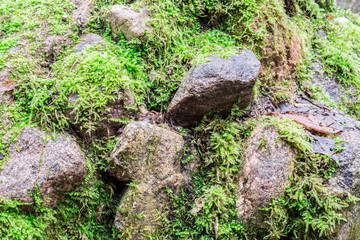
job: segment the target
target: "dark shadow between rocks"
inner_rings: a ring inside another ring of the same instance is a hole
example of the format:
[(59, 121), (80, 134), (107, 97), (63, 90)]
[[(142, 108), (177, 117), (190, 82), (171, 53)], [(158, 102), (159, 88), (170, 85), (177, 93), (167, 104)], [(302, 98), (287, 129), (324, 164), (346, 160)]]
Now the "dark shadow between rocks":
[(101, 172), (102, 178), (103, 180), (106, 185), (110, 186), (113, 192), (113, 199), (114, 197), (117, 201), (121, 199), (126, 191), (128, 187), (129, 181), (120, 181), (115, 177), (111, 176), (109, 173), (105, 172), (103, 172), (102, 174)]

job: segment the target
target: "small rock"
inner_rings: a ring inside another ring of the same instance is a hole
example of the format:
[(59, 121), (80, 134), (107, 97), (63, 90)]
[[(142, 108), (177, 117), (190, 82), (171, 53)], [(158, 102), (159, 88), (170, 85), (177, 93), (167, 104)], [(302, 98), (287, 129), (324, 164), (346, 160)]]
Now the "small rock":
[(327, 35), (324, 30), (318, 30), (317, 33), (320, 37), (325, 37), (326, 39)]
[(181, 157), (184, 145), (184, 141), (181, 135), (163, 128), (144, 122), (130, 122), (125, 128), (111, 155), (110, 165), (114, 167), (110, 169), (110, 174), (122, 181), (131, 181), (135, 182), (136, 186), (131, 186), (125, 194), (118, 208), (115, 220), (115, 228), (118, 230), (127, 230), (131, 232), (132, 237), (126, 239), (147, 239), (142, 234), (148, 234), (158, 228), (162, 227), (161, 221), (156, 220), (158, 216), (157, 211), (166, 215), (165, 209), (170, 203), (166, 193), (165, 187), (169, 187), (174, 190), (184, 183), (188, 182), (188, 177), (180, 172), (180, 165), (179, 158)]
[(247, 143), (243, 159), (243, 167), (239, 174), (239, 181), (237, 193), (238, 199), (236, 205), (238, 212), (238, 217), (250, 226), (260, 226), (264, 224), (264, 220), (259, 214), (259, 208), (270, 202), (272, 198), (275, 198), (283, 195), (285, 189), (290, 183), (289, 177), (292, 172), (292, 160), (295, 156), (295, 153), (289, 145), (280, 138), (278, 133), (274, 127), (268, 126), (264, 127), (261, 123), (253, 131)]
[(96, 34), (90, 33), (89, 34), (85, 34), (81, 36), (81, 40), (74, 46), (75, 51), (76, 49), (75, 53), (80, 52), (82, 52), (86, 46), (91, 45), (92, 45), (99, 42), (103, 42), (105, 40), (100, 36)]
[(4, 165), (0, 173), (0, 196), (10, 199), (17, 199), (25, 203), (31, 203), (33, 199), (28, 190), (34, 190), (37, 182), (41, 195), (44, 196), (50, 206), (55, 206), (57, 202), (64, 196), (64, 192), (72, 191), (82, 183), (86, 175), (86, 161), (84, 155), (74, 139), (60, 134), (54, 134), (54, 139), (42, 131), (35, 128), (24, 128), (17, 141), (10, 146), (10, 151), (9, 159)]
[(67, 22), (67, 21), (69, 17), (68, 15), (64, 15), (64, 17), (63, 15), (61, 19), (63, 22)]
[(43, 67), (48, 67), (49, 65), (49, 63), (47, 62), (42, 62), (39, 64)]
[(109, 11), (107, 15), (107, 19), (111, 24), (112, 31), (117, 34), (120, 34), (119, 28), (124, 35), (127, 40), (137, 39), (144, 37), (146, 30), (150, 33), (152, 32), (152, 27), (148, 25), (149, 17), (144, 9), (140, 12), (131, 9), (126, 6), (120, 5), (114, 5)]
[(159, 75), (156, 71), (152, 70), (148, 75), (150, 81), (152, 81)]
[(9, 81), (10, 76), (10, 72), (8, 68), (4, 67), (6, 68), (1, 69), (0, 72), (0, 84), (7, 81), (8, 79)]
[(349, 19), (348, 19), (344, 17), (337, 17), (339, 18), (335, 18), (334, 21), (335, 22), (339, 24), (345, 24), (349, 22)]
[(220, 115), (225, 116), (230, 113), (233, 106), (240, 98), (239, 107), (244, 108), (248, 106), (252, 100), (253, 96), (253, 88), (260, 69), (260, 63), (252, 51), (248, 50), (243, 50), (239, 55), (232, 56), (228, 59), (221, 58), (216, 55), (208, 58), (210, 62), (204, 63), (198, 66), (191, 68), (189, 72), (184, 78), (179, 88), (169, 106), (166, 116), (176, 124), (186, 127), (190, 127), (202, 119), (204, 115), (211, 111), (213, 112), (218, 111)]

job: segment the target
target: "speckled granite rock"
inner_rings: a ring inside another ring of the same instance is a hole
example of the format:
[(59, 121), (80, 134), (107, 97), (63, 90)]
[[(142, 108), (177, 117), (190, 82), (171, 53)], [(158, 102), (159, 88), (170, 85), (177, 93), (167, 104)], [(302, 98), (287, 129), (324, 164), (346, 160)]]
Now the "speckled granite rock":
[(74, 138), (59, 134), (54, 134), (53, 137), (49, 136), (44, 132), (36, 128), (24, 128), (17, 141), (10, 146), (10, 156), (8, 160), (0, 171), (0, 196), (10, 199), (18, 198), (21, 202), (28, 203), (34, 201), (29, 191), (35, 190), (35, 184), (38, 184), (40, 192), (50, 206), (55, 206), (58, 200), (63, 197), (64, 192), (72, 191), (81, 184), (86, 175), (86, 162), (85, 157)]

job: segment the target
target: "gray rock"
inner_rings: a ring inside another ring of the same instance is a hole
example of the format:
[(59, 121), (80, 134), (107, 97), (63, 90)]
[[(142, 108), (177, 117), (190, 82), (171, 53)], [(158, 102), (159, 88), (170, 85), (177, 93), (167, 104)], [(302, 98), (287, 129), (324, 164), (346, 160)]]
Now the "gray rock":
[(169, 130), (144, 122), (130, 122), (125, 128), (111, 155), (110, 165), (114, 167), (110, 169), (110, 174), (114, 176), (121, 181), (132, 181), (136, 183), (136, 186), (131, 185), (123, 197), (118, 209), (114, 223), (117, 230), (128, 231), (132, 233), (125, 239), (147, 239), (141, 234), (145, 233), (148, 234), (161, 226), (161, 222), (156, 220), (159, 212), (165, 214), (165, 207), (169, 205), (169, 200), (164, 187), (175, 189), (188, 181), (188, 177), (180, 172), (180, 163), (179, 159), (183, 153), (184, 141), (181, 135)]
[(94, 6), (94, 4), (92, 0), (87, 0), (83, 1), (74, 1), (74, 3), (77, 7), (77, 8), (71, 15), (78, 24), (82, 27), (86, 27), (88, 24), (89, 19), (91, 16), (91, 15), (90, 11), (93, 10)]
[(25, 203), (29, 203), (34, 201), (28, 190), (35, 191), (35, 184), (38, 184), (40, 192), (50, 206), (55, 206), (58, 200), (63, 197), (64, 192), (72, 191), (82, 183), (86, 175), (86, 161), (84, 155), (74, 139), (60, 134), (55, 134), (51, 137), (44, 132), (35, 128), (24, 128), (17, 141), (9, 146), (10, 155), (9, 159), (4, 165), (0, 173), (0, 196), (10, 199), (17, 199)]
[(237, 193), (238, 199), (236, 203), (236, 208), (238, 211), (238, 217), (250, 226), (260, 226), (265, 223), (259, 213), (258, 209), (271, 201), (271, 199), (281, 196), (286, 188), (290, 183), (289, 177), (292, 172), (292, 160), (295, 156), (295, 153), (287, 143), (282, 140), (274, 127), (268, 126), (264, 127), (261, 123), (253, 131), (247, 143), (243, 159), (243, 167), (239, 174), (239, 181)]
[(88, 34), (86, 34), (82, 35), (80, 41), (74, 46), (75, 52), (75, 53), (80, 52), (82, 52), (86, 46), (92, 45), (99, 42), (104, 42), (104, 39), (100, 36), (96, 34), (90, 33)]
[(337, 0), (337, 5), (343, 8), (352, 10), (354, 12), (352, 13), (356, 13), (360, 12), (360, 0)]
[(171, 102), (168, 108), (167, 114), (167, 118), (171, 119), (174, 123), (186, 127), (193, 126), (196, 122), (201, 120), (205, 114), (211, 111), (218, 111), (220, 115), (224, 116), (230, 113), (232, 107), (240, 97), (239, 107), (244, 108), (249, 105), (253, 97), (253, 87), (260, 70), (260, 63), (251, 50), (242, 50), (240, 54), (233, 56), (228, 59), (224, 59), (217, 56), (209, 57), (210, 62), (204, 63), (198, 66), (191, 68), (189, 72), (184, 78), (179, 88)]
[[(1, 69), (0, 72), (0, 87), (1, 87), (3, 83), (4, 83), (10, 79), (10, 73), (9, 69), (5, 67), (6, 68)], [(10, 100), (11, 95), (6, 92), (4, 92), (0, 91), (0, 104), (4, 103), (8, 103)]]
[(334, 22), (341, 24), (347, 24), (349, 21), (350, 20), (344, 17), (338, 17), (334, 19)]
[(4, 67), (6, 68), (1, 69), (0, 72), (0, 84), (8, 80), (9, 80), (10, 76), (10, 72), (8, 68)]
[(321, 38), (324, 37), (325, 37), (326, 39), (327, 35), (324, 30), (318, 30), (317, 33)]
[(140, 12), (133, 10), (126, 6), (122, 5), (114, 5), (109, 11), (106, 18), (111, 24), (112, 31), (117, 34), (120, 34), (119, 28), (127, 40), (137, 39), (144, 37), (146, 30), (150, 33), (152, 32), (152, 27), (148, 23), (150, 18), (144, 9)]

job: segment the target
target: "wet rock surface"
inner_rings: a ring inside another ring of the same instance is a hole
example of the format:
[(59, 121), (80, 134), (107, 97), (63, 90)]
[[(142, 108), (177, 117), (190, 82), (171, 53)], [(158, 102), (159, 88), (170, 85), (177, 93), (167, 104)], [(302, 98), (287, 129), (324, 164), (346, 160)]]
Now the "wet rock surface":
[(124, 195), (118, 209), (114, 223), (117, 230), (126, 230), (131, 231), (131, 236), (127, 239), (147, 239), (141, 234), (145, 233), (148, 234), (161, 226), (161, 222), (157, 221), (157, 211), (165, 215), (164, 209), (170, 204), (166, 192), (165, 187), (169, 187), (176, 191), (178, 187), (188, 181), (188, 177), (181, 173), (179, 160), (183, 152), (184, 141), (181, 135), (172, 131), (156, 126), (146, 122), (130, 122), (124, 129), (120, 139), (111, 155), (110, 165), (114, 167), (110, 169), (110, 174), (114, 176), (121, 181), (133, 181), (137, 186), (131, 185)]
[(171, 102), (168, 108), (167, 114), (167, 118), (176, 124), (186, 127), (194, 126), (196, 122), (201, 120), (204, 115), (211, 111), (218, 111), (220, 115), (226, 115), (230, 113), (232, 107), (240, 98), (239, 107), (244, 108), (249, 105), (253, 97), (253, 87), (260, 70), (260, 63), (251, 50), (242, 50), (240, 54), (233, 56), (227, 59), (216, 56), (209, 57), (210, 62), (204, 63), (198, 66), (191, 68), (189, 72), (184, 78), (179, 88)]
[(342, 132), (346, 130), (351, 131), (358, 128), (358, 124), (356, 120), (346, 115), (346, 114), (335, 108), (332, 108), (322, 104), (315, 101), (312, 101), (304, 96), (303, 98), (299, 98), (295, 100), (292, 104), (280, 104), (277, 111), (285, 113), (294, 113), (306, 115), (314, 115), (324, 123), (324, 125), (331, 127), (338, 130)]
[(289, 177), (292, 172), (292, 161), (296, 154), (287, 143), (282, 140), (274, 127), (260, 124), (255, 129), (249, 139), (244, 153), (242, 170), (239, 173), (236, 208), (238, 211), (238, 217), (250, 226), (262, 224), (264, 219), (258, 219), (262, 217), (258, 213), (259, 208), (270, 202), (272, 198), (278, 197), (282, 195), (285, 189), (290, 183)]
[[(360, 130), (349, 130), (342, 132), (338, 137), (346, 142), (341, 143), (341, 147), (346, 149), (337, 154), (337, 157), (341, 160), (339, 168), (335, 172), (329, 182), (329, 186), (331, 190), (340, 196), (345, 197), (349, 193), (357, 197), (360, 197)], [(344, 209), (342, 213), (347, 222), (340, 226), (338, 232), (334, 238), (339, 240), (344, 239), (348, 240), (359, 239), (360, 235), (360, 207), (358, 203), (352, 205), (348, 208)]]
[[(346, 151), (336, 152), (336, 141), (328, 136), (320, 136), (316, 129), (319, 129), (319, 126), (325, 128), (333, 129), (340, 138), (347, 133), (355, 137), (359, 129), (358, 124), (356, 120), (348, 116), (344, 113), (337, 109), (326, 106), (319, 103), (304, 99), (296, 99), (293, 104), (281, 104), (277, 110), (278, 112), (296, 114), (303, 116), (307, 116), (309, 120), (316, 117), (316, 121), (310, 122), (304, 126), (307, 130), (308, 135), (312, 138), (312, 144), (314, 153), (329, 154), (340, 166), (344, 164), (342, 161), (350, 156)], [(341, 143), (338, 147), (345, 147), (346, 143)]]
[[(333, 76), (329, 76), (328, 74), (323, 72), (323, 67), (320, 63), (316, 62), (313, 62), (311, 68), (312, 72), (313, 70), (311, 81), (312, 84), (322, 87), (324, 91), (328, 94), (329, 98), (333, 100), (334, 102), (338, 103), (342, 101), (342, 99), (350, 101), (356, 101), (357, 98), (356, 93), (356, 89), (350, 86), (345, 86), (341, 84), (337, 78)], [(308, 95), (312, 95), (311, 91)]]
[(109, 11), (106, 18), (111, 24), (112, 31), (117, 34), (120, 34), (119, 28), (127, 40), (137, 39), (144, 37), (146, 31), (147, 32), (152, 33), (152, 27), (148, 23), (150, 18), (145, 10), (141, 10), (140, 12), (133, 10), (126, 6), (120, 5), (113, 5)]
[(0, 196), (10, 199), (18, 199), (22, 202), (27, 203), (34, 201), (29, 191), (34, 191), (36, 183), (39, 186), (40, 196), (45, 198), (47, 202), (50, 206), (55, 206), (58, 200), (62, 198), (64, 193), (75, 190), (82, 182), (86, 175), (86, 161), (84, 155), (74, 139), (65, 135), (55, 134), (51, 137), (44, 132), (35, 128), (24, 128), (17, 141), (10, 146), (10, 153), (9, 160), (5, 163), (0, 171)]
[(96, 43), (101, 42), (102, 42), (105, 40), (100, 36), (96, 34), (90, 33), (88, 34), (86, 34), (82, 35), (80, 41), (74, 46), (75, 52), (75, 53), (80, 52), (82, 52), (86, 46), (93, 45)]

